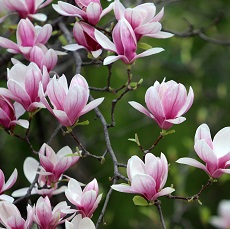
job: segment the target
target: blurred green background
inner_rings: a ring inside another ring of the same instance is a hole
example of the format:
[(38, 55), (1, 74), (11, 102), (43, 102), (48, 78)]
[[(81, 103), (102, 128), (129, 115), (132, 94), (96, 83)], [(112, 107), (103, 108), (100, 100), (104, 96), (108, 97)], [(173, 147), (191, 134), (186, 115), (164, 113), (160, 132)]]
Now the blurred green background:
[[(160, 129), (153, 121), (131, 107), (127, 101), (136, 101), (144, 105), (144, 96), (148, 87), (154, 84), (157, 79), (160, 83), (165, 77), (167, 81), (172, 79), (185, 85), (188, 90), (191, 85), (195, 93), (195, 99), (192, 107), (185, 116), (187, 120), (183, 124), (173, 126), (175, 133), (164, 137), (152, 151), (158, 157), (162, 151), (165, 154), (170, 164), (169, 176), (166, 186), (173, 184), (176, 190), (174, 195), (186, 196), (195, 195), (208, 180), (208, 176), (202, 171), (188, 166), (175, 163), (178, 158), (186, 156), (197, 158), (193, 146), (194, 135), (198, 126), (203, 123), (207, 123), (213, 136), (222, 128), (230, 125), (229, 117), (230, 105), (230, 81), (229, 77), (230, 69), (230, 50), (229, 46), (213, 44), (204, 40), (197, 36), (182, 37), (175, 36), (168, 39), (153, 39), (145, 38), (141, 41), (148, 43), (154, 47), (161, 47), (166, 50), (159, 54), (137, 60), (132, 69), (133, 81), (144, 80), (140, 88), (127, 94), (118, 102), (115, 112), (116, 126), (109, 129), (112, 146), (120, 163), (126, 163), (133, 154), (142, 157), (142, 153), (134, 142), (127, 141), (137, 133), (143, 147), (148, 148), (154, 143), (160, 133)], [(230, 2), (226, 0), (165, 0), (160, 1), (151, 1), (157, 5), (157, 12), (165, 6), (165, 14), (161, 22), (165, 30), (181, 34), (191, 29), (195, 31), (205, 29), (205, 33), (208, 37), (224, 41), (230, 41)], [(170, 200), (165, 197), (160, 198), (167, 227), (174, 229), (213, 228), (209, 223), (210, 215), (217, 215), (217, 207), (220, 200), (225, 199), (230, 199), (230, 175), (223, 175), (217, 182), (203, 192), (200, 198), (202, 205), (195, 202), (188, 203), (180, 200)], [(113, 191), (104, 219), (105, 225), (98, 228), (129, 228), (136, 229), (161, 228), (159, 217), (156, 207), (139, 207), (134, 205), (132, 201), (133, 195)], [(0, 154), (1, 168), (8, 178), (16, 166), (19, 172), (19, 179), (10, 191), (29, 185), (27, 180), (23, 176), (22, 164), (26, 157), (31, 155), (30, 149), (24, 142), (9, 136), (4, 131), (0, 131)], [(66, 173), (84, 183), (91, 181), (95, 177), (99, 181), (100, 190), (104, 197), (93, 217), (95, 223), (102, 208), (105, 196), (111, 184), (109, 178), (113, 176), (113, 168), (111, 159), (108, 154), (103, 165), (98, 161), (92, 158), (83, 158)], [(97, 155), (102, 155), (106, 148), (104, 140), (102, 125), (93, 111), (81, 117), (81, 121), (89, 120), (91, 125), (74, 128), (76, 134), (90, 153)], [(33, 119), (30, 137), (35, 149), (39, 149), (43, 142), (47, 142), (57, 125), (56, 121), (47, 111), (43, 110)], [(103, 87), (107, 85), (108, 72), (107, 67), (98, 65), (84, 65), (81, 73), (92, 87)], [(111, 86), (117, 88), (126, 83), (127, 75), (124, 64), (119, 61), (113, 64), (112, 71)], [(75, 73), (75, 65), (71, 54), (61, 58), (55, 71), (60, 75), (64, 73), (70, 80)], [(99, 107), (106, 119), (110, 124), (111, 101), (119, 96), (103, 92), (91, 91), (94, 98), (105, 97), (105, 101)], [(50, 144), (56, 151), (68, 144), (74, 151), (76, 144), (69, 135), (62, 136), (61, 131)], [(14, 36), (14, 30), (3, 23), (1, 30), (3, 35)], [(49, 46), (61, 50), (57, 33), (49, 42)], [(59, 16), (50, 6), (42, 11), (48, 12), (50, 22)], [(5, 85), (6, 67), (11, 67), (10, 63), (1, 67), (1, 73), (2, 85)], [(133, 1), (123, 1), (127, 6), (141, 4)], [(54, 198), (54, 202), (64, 198), (62, 195)], [(114, 17), (111, 13), (102, 24)], [(83, 51), (84, 62), (88, 62), (85, 51)], [(0, 49), (2, 56), (6, 53), (4, 49)], [(126, 175), (125, 169), (120, 169), (121, 173)], [(102, 1), (104, 7), (110, 2)], [(18, 128), (19, 133), (24, 131)], [(69, 18), (67, 23), (72, 22)], [(7, 19), (9, 24), (11, 19)]]

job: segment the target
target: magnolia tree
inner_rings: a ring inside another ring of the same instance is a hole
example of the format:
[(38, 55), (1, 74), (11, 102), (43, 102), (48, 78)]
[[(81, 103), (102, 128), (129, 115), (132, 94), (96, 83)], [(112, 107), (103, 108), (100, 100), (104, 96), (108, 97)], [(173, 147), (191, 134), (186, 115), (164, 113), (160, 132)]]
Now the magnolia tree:
[[(163, 30), (161, 22), (164, 15), (164, 8), (157, 9), (155, 3), (143, 3), (132, 7), (119, 0), (109, 3), (104, 7), (99, 0), (90, 1), (82, 0), (53, 2), (49, 0), (44, 1), (36, 0), (3, 0), (5, 12), (1, 19), (1, 23), (11, 30), (0, 35), (0, 45), (5, 51), (5, 78), (0, 89), (0, 124), (5, 135), (17, 144), (16, 137), (28, 146), (24, 164), (17, 163), (13, 164), (14, 169), (10, 177), (5, 178), (4, 171), (0, 169), (0, 221), (2, 228), (12, 229), (21, 228), (25, 229), (35, 227), (43, 229), (62, 228), (73, 229), (84, 229), (103, 228), (110, 208), (111, 194), (115, 195), (116, 191), (120, 192), (119, 197), (124, 198), (131, 194), (133, 200), (128, 208), (153, 208), (158, 214), (157, 220), (151, 221), (152, 225), (145, 225), (144, 228), (154, 228), (158, 224), (162, 228), (168, 228), (170, 218), (164, 218), (164, 202), (170, 203), (176, 201), (184, 202), (188, 205), (192, 202), (198, 203), (195, 208), (199, 209), (200, 197), (211, 188), (215, 189), (214, 183), (225, 174), (230, 174), (230, 127), (221, 128), (213, 138), (208, 123), (200, 123), (194, 135), (194, 151), (187, 157), (177, 158), (173, 161), (167, 153), (162, 152), (160, 143), (166, 142), (174, 132), (174, 126), (184, 123), (186, 114), (193, 105), (196, 94), (191, 86), (187, 87), (180, 82), (164, 78), (148, 84), (143, 77), (137, 78), (135, 71), (140, 59), (148, 56), (148, 63), (154, 63), (155, 56), (165, 50), (160, 47), (152, 47), (150, 43), (159, 39), (170, 39), (175, 34)], [(158, 130), (159, 136), (152, 136), (153, 142), (148, 148), (142, 144), (138, 134), (138, 125), (134, 125), (133, 135), (126, 141), (127, 149), (131, 147), (133, 152), (120, 156), (116, 144), (112, 144), (114, 132), (122, 135), (119, 130), (119, 121), (114, 122), (119, 114), (118, 105), (122, 108), (126, 117), (130, 114), (139, 115), (138, 119), (148, 119), (155, 124), (153, 128)], [(200, 185), (196, 193), (189, 196), (177, 192), (177, 186), (170, 181), (170, 166), (182, 166), (182, 164), (200, 169), (207, 174), (207, 182)], [(223, 199), (218, 210), (220, 216), (210, 217), (210, 223), (218, 228), (230, 228), (229, 212), (230, 206), (229, 201)], [(108, 70), (100, 79), (89, 75), (85, 69), (95, 66), (94, 71), (95, 76), (99, 67)], [(95, 150), (88, 150), (91, 140), (84, 129), (93, 129), (92, 134), (105, 140), (93, 142)], [(29, 183), (28, 187), (13, 188), (23, 176), (17, 170), (22, 170)], [(63, 65), (69, 66), (70, 56), (73, 61), (74, 74), (68, 77), (69, 71)], [(132, 98), (141, 87), (145, 92), (122, 104), (127, 94)], [(94, 128), (95, 122), (87, 120), (87, 112), (93, 113), (96, 121), (100, 126)], [(113, 73), (117, 71), (118, 61), (122, 78), (113, 79)], [(36, 130), (42, 128), (46, 131), (45, 138), (40, 138)], [(101, 172), (107, 179), (106, 185), (99, 182)], [(78, 180), (75, 174), (79, 174), (87, 170), (83, 180)], [(117, 217), (116, 222), (119, 226), (119, 209), (112, 209)], [(92, 161), (97, 172), (89, 174)], [(59, 142), (60, 148), (56, 150), (55, 138)], [(109, 163), (109, 170), (104, 170), (105, 163)], [(81, 160), (85, 161), (84, 166), (78, 166)], [(122, 209), (122, 201), (116, 202)], [(26, 202), (26, 206), (20, 204)]]

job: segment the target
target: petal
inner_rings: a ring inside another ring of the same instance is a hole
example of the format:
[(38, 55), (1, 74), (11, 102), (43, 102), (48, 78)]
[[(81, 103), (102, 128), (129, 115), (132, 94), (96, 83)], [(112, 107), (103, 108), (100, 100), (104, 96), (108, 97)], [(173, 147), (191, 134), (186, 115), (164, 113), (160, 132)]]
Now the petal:
[(153, 196), (152, 200), (156, 200), (158, 197), (168, 195), (175, 191), (176, 190), (170, 187), (167, 187), (163, 189), (157, 193), (156, 194), (155, 196), (154, 194), (154, 198)]
[(53, 113), (54, 115), (62, 125), (68, 127), (68, 126), (72, 126), (74, 123), (75, 122), (71, 122), (68, 117), (66, 113), (64, 111), (58, 110), (53, 110)]
[(104, 98), (99, 98), (97, 99), (96, 99), (87, 104), (79, 114), (79, 117), (90, 111), (98, 106), (103, 102)]
[(105, 58), (103, 62), (103, 65), (108, 65), (122, 58), (120, 57), (122, 56), (109, 56)]
[(136, 193), (142, 194), (143, 195), (149, 200), (153, 199), (152, 198), (156, 193), (156, 183), (154, 179), (148, 175), (142, 174), (138, 174), (133, 177), (131, 185), (132, 189), (136, 191)]
[[(40, 43), (44, 44), (47, 43), (47, 42), (51, 36), (52, 34), (52, 26), (49, 24), (45, 24), (39, 31), (38, 35), (37, 33), (37, 39), (36, 37), (35, 43)], [(35, 28), (36, 30), (36, 27)]]
[(127, 174), (130, 181), (132, 182), (133, 177), (138, 174), (145, 174), (146, 172), (144, 168), (145, 168), (144, 162), (137, 156), (136, 155), (132, 156), (128, 161), (127, 166)]
[(20, 51), (17, 44), (6, 38), (0, 37), (0, 46), (4, 48), (11, 49), (16, 51), (16, 53), (20, 52)]
[(29, 182), (32, 183), (35, 178), (36, 174), (37, 174), (37, 170), (39, 165), (38, 161), (31, 157), (27, 157), (24, 162), (23, 166), (23, 170), (26, 177)]
[(8, 180), (5, 184), (3, 188), (4, 190), (3, 191), (10, 189), (14, 184), (16, 182), (18, 174), (16, 167)]
[(230, 138), (230, 127), (225, 127), (218, 132), (213, 139), (213, 151), (214, 151), (216, 156), (219, 158), (225, 155), (229, 152), (230, 152), (230, 141), (227, 140), (225, 140)]
[(181, 158), (176, 161), (178, 163), (187, 165), (202, 169), (203, 170), (207, 173), (210, 174), (207, 169), (203, 164), (192, 158), (183, 157), (185, 158)]
[(109, 38), (99, 31), (95, 29), (95, 38), (100, 45), (105, 49), (113, 52), (116, 52), (116, 49), (115, 44), (110, 41)]
[(93, 25), (97, 24), (98, 23), (100, 19), (100, 15), (102, 11), (101, 6), (101, 5), (95, 2), (91, 2), (86, 9), (86, 13), (88, 18), (88, 22)]
[(162, 48), (152, 48), (150, 49), (149, 49), (145, 51), (140, 54), (136, 55), (134, 59), (141, 58), (147, 56), (148, 56), (159, 53), (165, 50)]
[(114, 184), (116, 185), (112, 185), (111, 188), (117, 191), (127, 193), (137, 193), (136, 190), (133, 190), (132, 187), (126, 184)]
[(134, 101), (129, 101), (131, 102), (128, 102), (131, 106), (142, 113), (151, 118), (152, 118), (152, 117), (148, 110), (140, 104)]
[(39, 21), (44, 22), (47, 20), (47, 15), (42, 13), (37, 13), (35, 14), (28, 14), (29, 17), (35, 19)]

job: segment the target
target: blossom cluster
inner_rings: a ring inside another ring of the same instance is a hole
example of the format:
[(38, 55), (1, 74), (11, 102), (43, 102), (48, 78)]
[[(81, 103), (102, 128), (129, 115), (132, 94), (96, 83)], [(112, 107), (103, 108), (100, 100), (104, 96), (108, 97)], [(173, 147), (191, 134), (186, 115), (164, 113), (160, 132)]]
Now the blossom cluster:
[[(14, 191), (11, 195), (5, 194), (17, 181), (18, 173), (16, 168), (6, 182), (4, 172), (0, 169), (0, 224), (8, 229), (20, 228), (29, 229), (35, 224), (42, 229), (54, 229), (60, 224), (64, 224), (66, 229), (95, 229), (96, 227), (92, 220), (93, 215), (101, 201), (102, 197), (97, 179), (92, 179), (89, 183), (84, 184), (64, 174), (70, 167), (75, 166), (81, 157), (91, 155), (74, 136), (73, 131), (74, 127), (81, 124), (80, 118), (103, 103), (104, 97), (92, 99), (88, 83), (85, 77), (78, 72), (69, 80), (63, 73), (59, 74), (55, 72), (59, 56), (67, 54), (66, 50), (75, 51), (83, 48), (88, 54), (89, 59), (103, 60), (103, 65), (111, 65), (120, 59), (129, 71), (137, 59), (162, 52), (164, 49), (160, 47), (151, 47), (146, 43), (146, 50), (139, 53), (138, 45), (144, 37), (155, 39), (173, 37), (171, 33), (162, 31), (161, 19), (164, 15), (164, 7), (156, 14), (156, 6), (152, 3), (145, 3), (132, 8), (126, 8), (120, 1), (116, 0), (103, 10), (100, 0), (74, 0), (75, 4), (59, 1), (51, 6), (52, 0), (20, 0), (20, 4), (16, 4), (15, 0), (3, 0), (5, 7), (10, 13), (1, 19), (16, 13), (20, 17), (15, 34), (15, 41), (0, 35), (0, 46), (16, 56), (12, 60), (12, 67), (7, 68), (7, 78), (6, 87), (0, 87), (0, 126), (9, 134), (18, 136), (15, 132), (16, 127), (20, 126), (26, 129), (25, 137), (20, 137), (33, 149), (29, 140), (29, 133), (32, 118), (42, 110), (47, 110), (57, 121), (63, 129), (77, 141), (77, 148), (73, 151), (69, 146), (65, 146), (57, 152), (47, 143), (43, 143), (37, 153), (38, 160), (31, 156), (26, 158), (23, 165), (23, 173), (31, 185)], [(163, 196), (169, 196), (176, 190), (172, 187), (165, 187), (169, 171), (169, 163), (164, 152), (158, 156), (150, 152), (152, 148), (144, 151), (137, 137), (133, 139), (145, 154), (141, 157), (134, 155), (128, 160), (126, 168), (128, 178), (123, 179), (129, 184), (116, 184), (117, 178), (124, 178), (121, 174), (114, 178), (110, 189), (126, 193), (137, 194), (150, 205), (156, 204), (158, 199)], [(145, 91), (145, 99), (146, 107), (135, 101), (129, 101), (130, 106), (142, 113), (154, 121), (161, 130), (161, 138), (169, 134), (174, 124), (180, 124), (186, 120), (184, 116), (192, 106), (194, 99), (194, 92), (191, 86), (188, 91), (184, 85), (173, 80), (165, 80), (161, 82), (157, 81)], [(204, 164), (195, 159), (186, 157), (178, 159), (177, 163), (189, 165), (204, 170), (211, 180), (230, 173), (230, 143), (224, 140), (230, 138), (230, 127), (226, 127), (220, 130), (212, 140), (208, 124), (201, 124), (195, 133), (194, 146), (195, 151)], [(46, 15), (37, 11), (49, 5), (51, 9), (65, 17), (73, 17), (74, 22), (72, 35), (77, 43), (64, 45), (65, 52), (56, 50), (50, 46), (49, 41), (54, 32), (51, 24), (44, 24), (47, 19)], [(16, 204), (15, 198), (27, 198), (27, 194), (39, 196), (36, 202), (27, 206), (27, 218), (24, 219)], [(106, 29), (99, 26), (108, 13), (114, 15), (113, 23)], [(68, 201), (63, 201), (53, 206), (51, 197), (63, 193)], [(128, 72), (128, 82), (122, 88), (126, 87), (128, 92), (135, 89), (131, 85), (131, 76)], [(220, 218), (213, 218), (212, 223), (216, 225), (221, 225)], [(45, 22), (40, 26), (32, 20), (39, 20)], [(104, 125), (106, 139), (108, 127)], [(106, 90), (115, 93), (109, 86)], [(114, 158), (114, 166), (118, 164)], [(108, 147), (106, 152), (112, 150)]]

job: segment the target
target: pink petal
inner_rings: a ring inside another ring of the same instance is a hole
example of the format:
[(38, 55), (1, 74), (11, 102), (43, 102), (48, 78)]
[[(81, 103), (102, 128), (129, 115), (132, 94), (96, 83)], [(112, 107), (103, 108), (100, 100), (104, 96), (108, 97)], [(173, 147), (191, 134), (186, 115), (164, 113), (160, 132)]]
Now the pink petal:
[(208, 170), (206, 168), (203, 164), (192, 158), (183, 157), (185, 158), (181, 158), (176, 161), (177, 163), (184, 164), (198, 168), (199, 168), (203, 170), (207, 173), (209, 174)]
[(157, 193), (156, 194), (155, 196), (154, 194), (154, 198), (153, 196), (152, 200), (156, 200), (158, 197), (168, 195), (175, 191), (176, 190), (170, 187), (167, 187), (163, 189)]
[(3, 191), (10, 189), (15, 183), (17, 179), (18, 173), (16, 168), (15, 168), (9, 179), (8, 179), (3, 188)]
[(52, 34), (52, 26), (49, 24), (45, 24), (41, 29), (39, 32), (35, 41), (35, 43), (40, 43), (44, 44), (48, 41)]
[(152, 118), (152, 117), (148, 110), (140, 104), (134, 101), (129, 101), (131, 102), (128, 102), (131, 106), (142, 113), (151, 118)]
[(103, 102), (104, 98), (99, 98), (97, 99), (96, 99), (87, 104), (79, 114), (79, 117), (90, 111), (101, 104)]
[(58, 110), (53, 110), (53, 113), (54, 115), (62, 125), (68, 127), (68, 126), (72, 126), (74, 123), (70, 121), (67, 115), (64, 111)]
[(86, 9), (86, 13), (88, 18), (89, 23), (93, 25), (97, 24), (100, 19), (100, 15), (102, 10), (100, 4), (93, 2), (91, 2)]
[(16, 51), (16, 53), (20, 52), (20, 51), (17, 44), (6, 38), (0, 37), (0, 46), (4, 48), (11, 49)]
[(117, 191), (127, 193), (137, 193), (136, 190), (134, 190), (131, 188), (132, 187), (126, 184), (115, 184), (117, 185), (112, 185), (111, 188)]
[(207, 124), (201, 124), (197, 129), (195, 135), (194, 141), (195, 143), (199, 140), (204, 139), (208, 145), (209, 145), (211, 149), (213, 149), (213, 145), (211, 135), (210, 130)]

